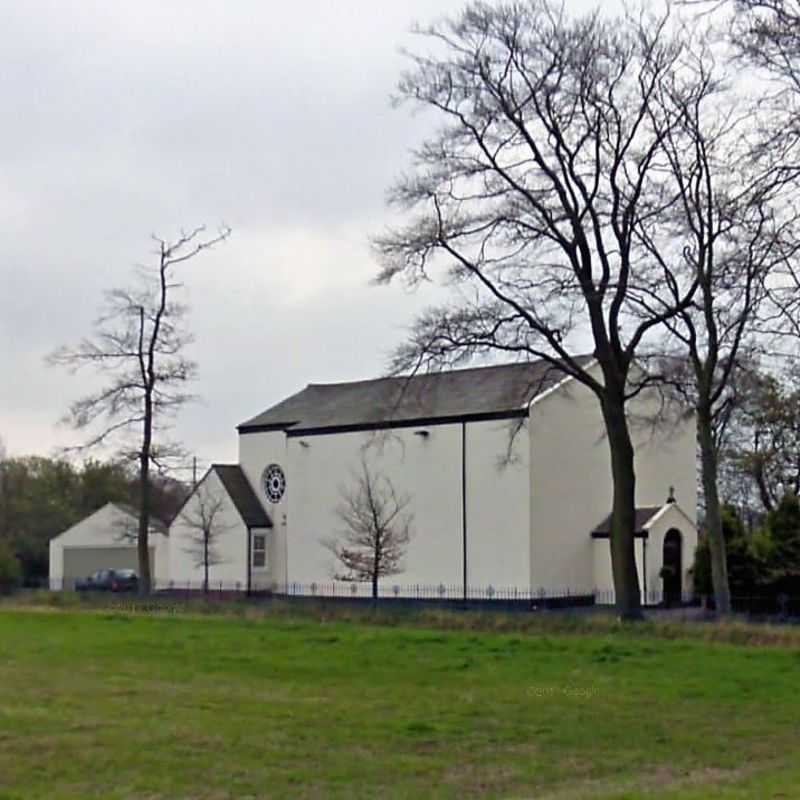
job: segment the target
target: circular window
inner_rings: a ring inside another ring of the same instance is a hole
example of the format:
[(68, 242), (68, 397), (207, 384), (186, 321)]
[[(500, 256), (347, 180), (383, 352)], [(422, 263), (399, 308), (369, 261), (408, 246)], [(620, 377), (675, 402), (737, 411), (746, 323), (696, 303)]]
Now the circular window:
[(280, 501), (285, 491), (286, 485), (286, 479), (283, 471), (279, 465), (272, 464), (266, 467), (262, 475), (262, 483), (265, 494), (268, 500), (272, 503), (276, 503)]

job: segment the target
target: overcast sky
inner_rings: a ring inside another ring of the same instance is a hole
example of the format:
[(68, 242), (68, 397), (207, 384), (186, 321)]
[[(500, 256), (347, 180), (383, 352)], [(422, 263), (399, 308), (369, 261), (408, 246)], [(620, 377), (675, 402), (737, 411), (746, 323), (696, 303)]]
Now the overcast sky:
[(89, 333), (105, 288), (128, 283), (133, 265), (151, 257), (151, 232), (170, 239), (183, 227), (227, 223), (234, 231), (229, 242), (189, 264), (185, 271), (200, 378), (195, 388), (203, 400), (182, 413), (177, 434), (203, 462), (237, 459), (235, 425), (309, 383), (378, 377), (415, 313), (432, 299), (432, 292), (409, 294), (401, 286), (370, 287), (376, 268), (367, 239), (388, 222), (384, 194), (423, 132), (426, 120), (390, 107), (389, 98), (405, 61), (397, 49), (413, 44), (409, 25), (461, 8), (462, 0), (347, 0), (302, 2), (169, 0), (120, 3), (103, 0), (0, 0), (0, 365), (0, 434), (11, 454), (50, 454), (75, 435), (55, 424), (70, 402), (86, 391), (86, 380), (43, 365), (46, 352)]

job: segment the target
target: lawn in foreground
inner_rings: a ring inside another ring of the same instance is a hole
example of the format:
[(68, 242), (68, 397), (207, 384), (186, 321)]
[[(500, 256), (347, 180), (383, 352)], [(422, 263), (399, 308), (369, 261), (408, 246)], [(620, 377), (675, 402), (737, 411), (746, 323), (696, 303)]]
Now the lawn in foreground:
[(796, 649), (747, 647), (619, 633), (522, 635), (373, 626), (285, 617), (239, 618), (0, 610), (0, 799), (43, 798), (435, 797), (684, 798), (800, 797), (800, 654)]

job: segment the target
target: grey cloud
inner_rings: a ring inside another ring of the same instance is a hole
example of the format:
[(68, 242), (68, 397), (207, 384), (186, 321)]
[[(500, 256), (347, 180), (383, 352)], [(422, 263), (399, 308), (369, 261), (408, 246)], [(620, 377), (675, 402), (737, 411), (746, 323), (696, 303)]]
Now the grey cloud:
[(425, 119), (390, 109), (388, 99), (405, 61), (398, 53), (413, 19), (428, 20), (462, 6), (455, 0), (410, 0), (402, 3), (342, 2), (268, 3), (242, 0), (230, 4), (191, 1), (111, 3), (101, 0), (32, 0), (4, 5), (0, 29), (0, 216), (4, 222), (0, 246), (0, 432), (12, 453), (44, 452), (75, 437), (53, 425), (67, 407), (91, 382), (46, 368), (41, 357), (53, 348), (88, 333), (105, 288), (126, 283), (133, 263), (148, 261), (151, 231), (170, 238), (184, 225), (228, 223), (235, 229), (231, 241), (186, 268), (202, 402), (181, 415), (176, 432), (205, 459), (235, 457), (234, 425), (310, 381), (357, 379), (381, 373), (389, 350), (403, 338), (403, 328), (435, 291), (410, 296), (398, 287), (374, 288), (367, 284), (376, 271), (366, 240), (386, 223), (385, 189), (407, 162), (407, 152), (424, 131)]

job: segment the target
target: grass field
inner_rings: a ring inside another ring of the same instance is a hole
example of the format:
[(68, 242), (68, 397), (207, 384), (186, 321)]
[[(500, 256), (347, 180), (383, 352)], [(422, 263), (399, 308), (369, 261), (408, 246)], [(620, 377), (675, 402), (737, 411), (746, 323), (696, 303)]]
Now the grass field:
[(71, 798), (414, 798), (418, 797), (653, 798), (800, 798), (800, 643), (777, 646), (734, 645), (616, 630), (570, 633), (540, 629), (519, 634), (427, 628), (419, 624), (384, 626), (286, 616), (141, 615), (107, 611), (0, 610), (0, 799)]

